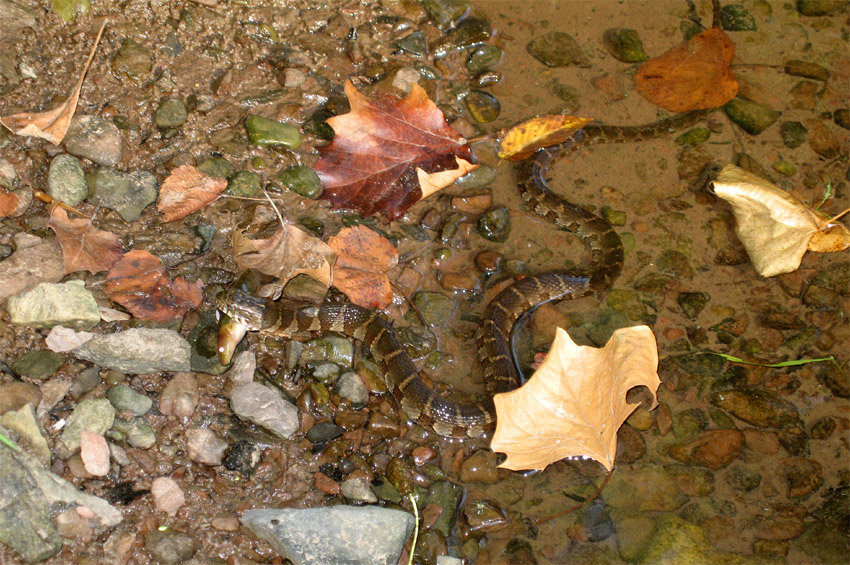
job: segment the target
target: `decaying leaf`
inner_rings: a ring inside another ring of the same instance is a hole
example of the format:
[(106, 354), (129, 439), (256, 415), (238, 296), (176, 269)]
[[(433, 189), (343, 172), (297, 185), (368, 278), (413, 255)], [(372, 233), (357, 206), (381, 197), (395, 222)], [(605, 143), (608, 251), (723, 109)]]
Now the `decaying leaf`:
[(0, 118), (0, 123), (14, 133), (23, 136), (30, 136), (42, 138), (56, 145), (60, 144), (66, 134), (78, 102), (84, 78), (92, 60), (106, 24), (106, 20), (104, 20), (99, 30), (91, 51), (75, 86), (67, 100), (55, 108), (45, 112), (26, 112)]
[(199, 305), (202, 299), (203, 281), (190, 283), (180, 276), (172, 281), (160, 259), (146, 251), (134, 250), (127, 253), (113, 265), (107, 276), (105, 291), (109, 298), (125, 307), (138, 319), (161, 322), (170, 320), (184, 314)]
[(124, 249), (120, 242), (119, 236), (113, 233), (96, 229), (88, 219), (70, 219), (66, 211), (58, 206), (54, 206), (51, 212), (51, 218), (48, 226), (53, 229), (56, 234), (56, 238), (61, 247), (66, 274), (79, 271), (87, 270), (93, 273), (110, 269), (116, 261), (124, 255)]
[(524, 386), (511, 392), (495, 395), (497, 425), (490, 448), (507, 454), (508, 458), (499, 466), (514, 470), (543, 469), (549, 464), (564, 458), (592, 458), (604, 465), (609, 472), (613, 469), (616, 451), (618, 429), (639, 404), (626, 403), (626, 394), (632, 387), (645, 386), (655, 395), (660, 382), (657, 372), (658, 358), (656, 341), (649, 327), (639, 326), (616, 330), (608, 343), (601, 349), (576, 345), (565, 330), (559, 328), (549, 353), (543, 363)]
[(355, 209), (366, 217), (384, 211), (390, 219), (395, 219), (414, 203), (422, 199), (425, 192), (419, 184), (419, 169), (428, 174), (454, 169), (455, 175), (432, 182), (433, 187), (443, 187), (478, 166), (468, 163), (455, 170), (456, 157), (471, 160), (471, 152), (464, 138), (448, 125), (442, 113), (421, 87), (413, 83), (408, 97), (402, 98), (388, 94), (363, 95), (348, 81), (344, 87), (352, 108), (349, 113), (327, 119), (336, 134), (328, 146), (320, 148), (321, 157), (314, 167), (325, 188), (321, 198), (331, 201), (335, 207)]
[(227, 187), (227, 179), (209, 176), (191, 165), (183, 165), (173, 170), (168, 177), (164, 180), (160, 189), (157, 205), (157, 210), (163, 214), (162, 222), (171, 222), (182, 218), (202, 208), (216, 199)]
[(21, 198), (22, 194), (21, 189), (7, 193), (0, 193), (0, 218), (12, 216), (19, 216), (25, 211), (31, 201), (27, 202)]
[(530, 119), (510, 128), (501, 141), (498, 156), (503, 159), (515, 161), (522, 160), (530, 156), (539, 149), (562, 143), (593, 119), (566, 115), (551, 115)]
[(699, 109), (716, 108), (733, 99), (738, 94), (738, 83), (730, 69), (730, 64), (734, 54), (734, 43), (720, 28), (712, 28), (693, 36), (690, 40), (643, 64), (635, 76), (636, 89), (652, 103), (674, 112), (682, 112)]
[(334, 253), (328, 245), (291, 224), (286, 224), (267, 239), (251, 240), (240, 231), (233, 232), (232, 243), (237, 264), (244, 269), (256, 269), (265, 274), (277, 277), (284, 282), (299, 274), (304, 273), (329, 287), (331, 280), (331, 266), (334, 259)]
[(394, 246), (386, 239), (367, 227), (362, 225), (343, 229), (337, 235), (329, 239), (329, 245), (338, 256), (333, 268), (334, 286), (347, 295), (352, 302), (366, 308), (386, 308), (392, 301), (392, 289), (386, 272), (398, 264), (398, 253)]
[(830, 217), (810, 208), (771, 183), (735, 165), (726, 165), (713, 183), (715, 194), (731, 203), (736, 220), (736, 232), (759, 274), (768, 277), (797, 270), (806, 251), (827, 252), (841, 251), (850, 247), (850, 232), (843, 224), (830, 221)]

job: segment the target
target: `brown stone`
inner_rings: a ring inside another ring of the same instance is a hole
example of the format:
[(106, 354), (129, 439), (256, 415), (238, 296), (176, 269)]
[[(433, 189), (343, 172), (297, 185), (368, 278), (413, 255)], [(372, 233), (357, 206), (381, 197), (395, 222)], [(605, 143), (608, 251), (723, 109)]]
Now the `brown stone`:
[(744, 436), (739, 430), (712, 430), (704, 432), (689, 442), (673, 446), (670, 450), (670, 454), (673, 458), (686, 464), (703, 466), (715, 470), (725, 467), (741, 454), (744, 443)]
[(760, 522), (760, 527), (756, 533), (756, 537), (767, 540), (778, 541), (794, 539), (800, 535), (806, 530), (806, 526), (802, 519), (796, 516), (779, 515), (764, 518)]
[(317, 471), (314, 476), (314, 482), (317, 489), (325, 494), (334, 495), (339, 494), (340, 490), (339, 484), (328, 476), (321, 472)]
[(36, 408), (39, 404), (41, 400), (41, 392), (39, 388), (33, 384), (16, 381), (0, 386), (0, 414), (18, 410), (25, 405), (29, 404)]
[(775, 433), (751, 428), (743, 431), (746, 448), (751, 451), (764, 454), (771, 455), (777, 453), (780, 448), (779, 436)]
[(461, 467), (461, 482), (478, 482), (488, 484), (493, 484), (499, 481), (496, 454), (488, 450), (479, 450), (464, 461)]
[(816, 490), (823, 484), (822, 466), (816, 461), (799, 457), (789, 457), (782, 460), (788, 493), (789, 497), (801, 497), (807, 495)]

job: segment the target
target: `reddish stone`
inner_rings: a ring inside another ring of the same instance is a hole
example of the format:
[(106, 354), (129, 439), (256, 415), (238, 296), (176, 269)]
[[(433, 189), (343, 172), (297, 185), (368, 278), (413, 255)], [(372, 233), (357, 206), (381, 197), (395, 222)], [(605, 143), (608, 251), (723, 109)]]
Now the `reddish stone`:
[(701, 466), (716, 470), (724, 467), (737, 458), (743, 450), (744, 440), (743, 434), (737, 430), (711, 430), (702, 433), (694, 439), (683, 444), (673, 446), (670, 450), (670, 455), (675, 459), (687, 464)]

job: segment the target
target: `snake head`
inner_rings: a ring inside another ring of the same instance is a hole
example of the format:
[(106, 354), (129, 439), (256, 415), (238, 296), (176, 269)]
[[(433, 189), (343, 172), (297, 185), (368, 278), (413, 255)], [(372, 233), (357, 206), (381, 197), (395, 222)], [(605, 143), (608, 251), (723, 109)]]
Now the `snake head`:
[(219, 361), (224, 365), (229, 364), (237, 346), (247, 333), (252, 330), (259, 330), (262, 326), (262, 315), (266, 308), (265, 300), (251, 295), (239, 289), (231, 288), (219, 294), (216, 299), (216, 305), (222, 314), (219, 321), (218, 334), (218, 353)]

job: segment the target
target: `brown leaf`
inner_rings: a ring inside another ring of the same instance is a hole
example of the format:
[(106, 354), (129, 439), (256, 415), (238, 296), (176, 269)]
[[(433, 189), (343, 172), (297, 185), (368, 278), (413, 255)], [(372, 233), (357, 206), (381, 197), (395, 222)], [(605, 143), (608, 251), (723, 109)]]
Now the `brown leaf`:
[(304, 273), (326, 285), (330, 285), (331, 277), (331, 266), (334, 256), (332, 249), (325, 243), (291, 224), (286, 224), (268, 239), (251, 240), (240, 231), (234, 232), (232, 243), (237, 264), (244, 269), (256, 269), (265, 274), (287, 281), (298, 274)]
[(730, 69), (730, 64), (734, 54), (734, 43), (720, 28), (712, 28), (694, 36), (690, 40), (643, 64), (636, 74), (635, 83), (637, 90), (651, 102), (663, 108), (676, 112), (719, 107), (734, 98), (738, 92), (738, 84)]
[(562, 143), (593, 119), (564, 115), (549, 115), (551, 116), (538, 117), (525, 121), (511, 128), (503, 137), (498, 154), (499, 158), (515, 161), (522, 160), (530, 156), (539, 149)]
[(1, 124), (17, 135), (39, 137), (57, 145), (64, 139), (79, 100), (82, 84), (99, 42), (106, 24), (106, 20), (104, 20), (99, 30), (92, 49), (75, 86), (67, 100), (55, 108), (46, 112), (22, 113), (0, 118)]
[(410, 93), (405, 99), (385, 93), (366, 98), (348, 81), (344, 87), (352, 108), (349, 113), (328, 119), (335, 133), (332, 143), (320, 149), (321, 157), (314, 167), (325, 188), (321, 198), (331, 201), (335, 208), (354, 208), (366, 217), (384, 211), (391, 220), (397, 218), (409, 207), (424, 197), (418, 178), (418, 168), (428, 174), (451, 169), (455, 166), (455, 156), (471, 161), (471, 152), (464, 138), (448, 125), (443, 114), (418, 85), (412, 83)]
[(146, 251), (136, 250), (127, 253), (113, 265), (107, 276), (105, 291), (109, 298), (125, 307), (138, 319), (161, 322), (170, 320), (184, 314), (199, 305), (202, 299), (202, 280), (190, 283), (181, 277), (171, 280), (160, 259)]
[(214, 201), (227, 186), (227, 179), (209, 176), (191, 165), (183, 165), (173, 170), (169, 176), (164, 180), (160, 189), (157, 206), (157, 210), (163, 214), (162, 222), (169, 222), (183, 218)]
[(508, 458), (500, 467), (516, 470), (543, 469), (548, 465), (563, 458), (592, 458), (604, 465), (608, 471), (612, 471), (616, 453), (618, 428), (639, 405), (626, 402), (626, 393), (635, 386), (647, 386), (654, 396), (660, 383), (657, 373), (658, 358), (656, 340), (648, 326), (617, 329), (603, 349), (576, 345), (565, 331), (559, 328), (546, 360), (523, 387), (510, 392), (495, 395), (497, 425), (490, 449), (508, 454)]
[(19, 199), (17, 195), (13, 193), (2, 193), (0, 196), (0, 218), (7, 217), (15, 214), (19, 205)]
[(54, 206), (51, 212), (51, 218), (48, 226), (54, 230), (57, 241), (61, 245), (66, 274), (79, 271), (87, 270), (93, 273), (110, 269), (116, 261), (125, 254), (118, 235), (94, 228), (89, 219), (70, 219), (66, 211), (58, 206)]
[(386, 272), (398, 264), (398, 253), (394, 246), (386, 239), (367, 227), (362, 225), (343, 229), (337, 235), (329, 239), (329, 245), (338, 256), (333, 268), (334, 286), (347, 295), (352, 302), (366, 308), (386, 308), (392, 301), (392, 289)]

